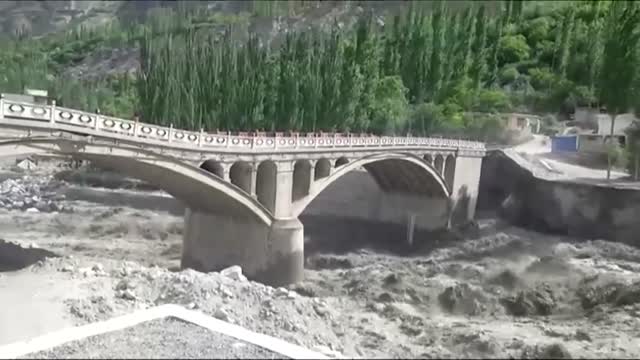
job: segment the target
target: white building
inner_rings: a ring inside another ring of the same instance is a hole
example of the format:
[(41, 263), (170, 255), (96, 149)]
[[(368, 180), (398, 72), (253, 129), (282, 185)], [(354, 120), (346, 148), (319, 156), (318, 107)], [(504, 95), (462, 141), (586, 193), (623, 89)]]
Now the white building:
[(50, 100), (48, 96), (48, 91), (44, 90), (31, 89), (25, 88), (23, 94), (19, 94), (3, 93), (2, 96), (6, 99), (11, 101), (31, 103), (42, 104), (49, 104)]
[[(614, 125), (614, 136), (626, 136), (625, 131), (634, 121), (638, 120), (634, 114), (628, 113), (624, 113), (626, 114), (621, 114), (616, 117)], [(611, 116), (607, 114), (596, 114), (597, 123), (598, 127), (597, 134), (601, 135), (606, 136), (610, 135), (611, 131)]]

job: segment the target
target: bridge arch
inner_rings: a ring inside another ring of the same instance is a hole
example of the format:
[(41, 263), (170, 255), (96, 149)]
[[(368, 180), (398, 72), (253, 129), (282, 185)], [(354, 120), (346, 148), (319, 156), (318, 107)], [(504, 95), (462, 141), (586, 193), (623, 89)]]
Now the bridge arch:
[[(356, 160), (337, 168), (335, 172), (326, 178), (315, 182), (309, 195), (294, 202), (293, 207), (293, 216), (299, 216), (310, 203), (323, 191), (334, 182), (351, 171), (364, 167), (372, 176), (384, 191), (401, 191), (446, 198), (450, 197), (450, 191), (443, 177), (429, 164), (425, 162), (423, 158), (415, 155), (404, 153), (389, 153), (367, 156)], [(406, 181), (407, 177), (414, 181)]]
[(215, 160), (205, 160), (200, 166), (200, 168), (205, 170), (217, 176), (222, 179), (224, 179), (224, 168), (221, 163)]
[(456, 157), (453, 155), (448, 155), (445, 160), (444, 163), (444, 178), (450, 192), (452, 188), (454, 179), (456, 163)]
[(244, 161), (237, 161), (231, 166), (229, 174), (230, 182), (235, 185), (241, 189), (247, 194), (251, 195), (251, 175), (252, 169), (250, 164)]
[(331, 172), (331, 163), (328, 159), (324, 158), (318, 160), (314, 168), (314, 180), (319, 180), (325, 178), (329, 176)]
[(276, 192), (277, 166), (275, 162), (270, 160), (265, 160), (260, 163), (257, 168), (256, 183), (256, 196), (259, 202), (267, 208), (272, 214), (275, 212), (276, 196)]
[(433, 166), (438, 174), (442, 176), (443, 174), (444, 159), (442, 155), (441, 154), (437, 154), (434, 159)]
[(338, 168), (349, 163), (349, 159), (345, 157), (341, 157), (337, 159), (335, 163), (335, 168)]
[(243, 218), (251, 218), (269, 226), (275, 221), (269, 210), (242, 190), (206, 170), (171, 157), (137, 147), (124, 145), (100, 144), (50, 138), (32, 139), (34, 138), (0, 142), (0, 154), (11, 157), (47, 153), (51, 153), (72, 156), (78, 159), (87, 160), (153, 184), (180, 200), (192, 209), (206, 212), (226, 214)]
[(299, 160), (295, 162), (293, 172), (293, 182), (291, 196), (291, 201), (294, 202), (303, 198), (309, 194), (311, 183), (312, 167), (311, 163), (307, 160)]

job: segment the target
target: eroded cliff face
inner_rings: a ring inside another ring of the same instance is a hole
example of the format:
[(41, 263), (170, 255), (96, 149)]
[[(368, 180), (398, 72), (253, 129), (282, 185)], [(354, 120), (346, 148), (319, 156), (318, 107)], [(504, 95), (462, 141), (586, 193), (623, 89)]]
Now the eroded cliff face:
[(633, 234), (640, 232), (640, 189), (617, 187), (576, 181), (560, 180), (550, 180), (535, 176), (529, 170), (522, 167), (507, 155), (500, 151), (491, 153), (484, 159), (480, 185), (479, 212), (497, 211), (499, 215), (515, 225), (526, 227), (538, 231), (555, 233), (589, 239), (604, 239), (636, 245), (640, 245), (640, 239)]

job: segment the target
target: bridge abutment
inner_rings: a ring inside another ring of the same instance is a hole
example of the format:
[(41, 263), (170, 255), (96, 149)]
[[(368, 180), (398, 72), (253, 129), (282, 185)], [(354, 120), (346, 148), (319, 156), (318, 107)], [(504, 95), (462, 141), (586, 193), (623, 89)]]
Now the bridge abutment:
[(304, 232), (302, 223), (296, 218), (274, 221), (270, 226), (254, 220), (196, 211), (187, 208), (185, 215), (185, 227), (181, 267), (205, 272), (218, 271), (233, 265), (240, 265), (248, 278), (274, 286), (278, 286), (298, 282), (303, 279), (304, 261)]

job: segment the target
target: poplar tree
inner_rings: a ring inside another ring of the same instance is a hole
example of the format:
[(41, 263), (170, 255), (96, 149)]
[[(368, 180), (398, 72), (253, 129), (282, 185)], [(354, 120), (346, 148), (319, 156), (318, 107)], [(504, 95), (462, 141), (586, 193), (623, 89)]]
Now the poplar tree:
[(438, 96), (443, 84), (443, 72), (442, 57), (445, 50), (444, 42), (445, 28), (445, 12), (444, 3), (440, 1), (438, 7), (434, 13), (432, 23), (432, 43), (431, 56), (428, 77), (428, 82), (430, 85), (430, 99), (433, 100)]
[(471, 69), (471, 80), (475, 90), (480, 88), (487, 69), (486, 59), (487, 57), (486, 48), (487, 28), (485, 10), (484, 5), (481, 5), (476, 13), (475, 36), (473, 50), (474, 58)]
[(566, 71), (570, 56), (571, 52), (572, 41), (574, 28), (575, 24), (575, 12), (571, 6), (564, 16), (563, 20), (560, 44), (559, 48), (558, 57), (558, 72), (562, 77), (566, 77)]
[[(638, 92), (634, 87), (638, 73), (637, 68), (640, 63), (638, 47), (640, 43), (640, 7), (633, 1), (616, 1), (611, 4), (606, 22), (606, 31), (604, 39), (604, 52), (598, 87), (600, 100), (606, 107), (611, 118), (610, 129), (610, 141), (613, 145), (615, 120), (618, 115), (629, 111), (634, 102)], [(611, 154), (608, 153), (607, 179), (610, 179), (611, 165)]]

